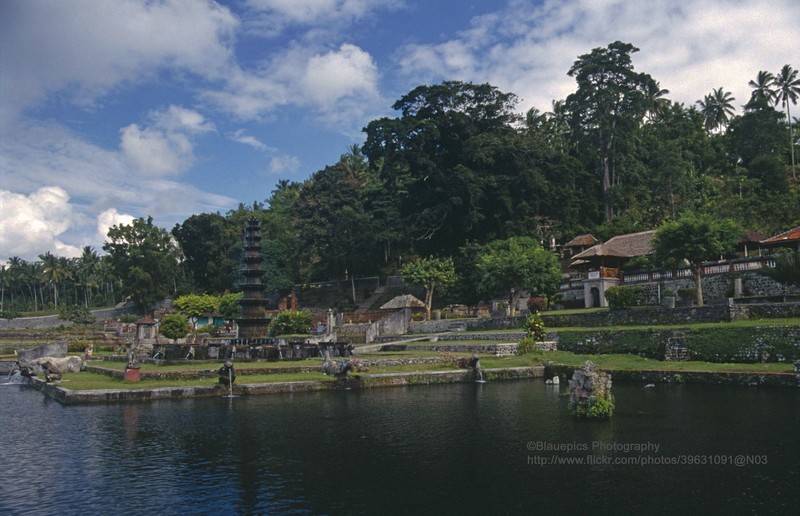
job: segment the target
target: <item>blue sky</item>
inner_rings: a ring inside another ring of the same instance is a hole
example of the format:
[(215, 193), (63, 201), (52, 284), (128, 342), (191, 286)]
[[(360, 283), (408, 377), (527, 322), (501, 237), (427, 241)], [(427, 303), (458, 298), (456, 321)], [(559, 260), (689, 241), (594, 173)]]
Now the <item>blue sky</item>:
[(565, 74), (578, 56), (618, 39), (639, 46), (633, 65), (657, 79), (674, 100), (690, 104), (720, 85), (734, 93), (738, 107), (750, 96), (747, 84), (761, 69), (777, 72), (784, 63), (800, 68), (800, 3), (795, 0), (618, 1), (612, 0), (218, 0), (113, 0), (4, 0), (0, 2), (0, 261), (15, 255), (30, 260), (47, 251), (75, 257), (85, 244), (100, 249), (108, 226), (151, 215), (157, 224), (168, 229), (195, 213), (225, 211), (241, 203), (266, 200), (278, 179), (301, 181), (339, 158), (351, 144), (363, 142), (362, 128), (373, 118), (395, 115), (389, 106), (415, 86), (450, 80), (488, 82), (520, 97), (519, 112), (535, 107), (547, 112), (553, 99), (563, 99), (574, 90), (574, 80)]

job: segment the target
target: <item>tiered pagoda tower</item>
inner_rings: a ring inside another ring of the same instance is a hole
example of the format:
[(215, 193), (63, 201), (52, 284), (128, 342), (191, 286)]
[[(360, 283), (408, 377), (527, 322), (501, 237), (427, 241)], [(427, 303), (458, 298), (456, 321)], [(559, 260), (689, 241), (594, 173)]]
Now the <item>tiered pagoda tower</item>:
[(242, 257), (241, 278), (240, 286), (243, 292), (243, 296), (239, 301), (241, 308), (241, 316), (237, 321), (239, 329), (238, 334), (239, 339), (248, 339), (263, 338), (267, 336), (270, 319), (266, 317), (266, 310), (267, 302), (264, 290), (263, 275), (261, 268), (262, 261), (260, 223), (257, 218), (250, 218), (245, 226), (244, 239), (244, 252)]

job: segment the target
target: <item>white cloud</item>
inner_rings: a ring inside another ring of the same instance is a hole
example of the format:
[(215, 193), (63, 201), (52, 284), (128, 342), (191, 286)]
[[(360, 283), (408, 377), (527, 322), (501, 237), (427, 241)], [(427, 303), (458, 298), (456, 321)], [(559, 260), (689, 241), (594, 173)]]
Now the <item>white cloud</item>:
[(320, 27), (327, 29), (334, 29), (358, 21), (379, 11), (393, 11), (403, 7), (403, 0), (248, 0), (247, 4), (251, 9), (255, 16), (247, 22), (251, 30), (267, 36), (274, 36), (293, 26)]
[(68, 229), (76, 218), (67, 193), (64, 189), (54, 186), (48, 186), (37, 189), (28, 196), (0, 189), (0, 257), (18, 256), (30, 260), (48, 250), (52, 250), (63, 256), (79, 256), (79, 248), (64, 243), (60, 238)]
[(257, 150), (262, 151), (266, 151), (270, 148), (254, 136), (245, 134), (245, 131), (240, 129), (229, 135), (229, 138), (237, 142), (242, 144), (247, 145)]
[(110, 228), (116, 225), (130, 225), (135, 218), (131, 215), (119, 213), (116, 209), (112, 208), (104, 211), (97, 215), (96, 223), (97, 233), (97, 240), (101, 242), (105, 241)]
[(278, 156), (274, 156), (270, 161), (269, 166), (269, 171), (274, 174), (281, 174), (296, 171), (299, 167), (300, 163), (297, 157), (286, 155), (282, 155)]
[(377, 68), (370, 54), (356, 46), (349, 44), (343, 44), (338, 50), (312, 56), (307, 63), (303, 79), (303, 84), (307, 97), (326, 110), (331, 110), (341, 98), (357, 96), (377, 98), (377, 85), (378, 73)]
[[(378, 69), (371, 55), (360, 47), (350, 44), (342, 44), (337, 50), (318, 52), (310, 48), (295, 44), (284, 52), (274, 54), (269, 61), (257, 70), (238, 69), (232, 72), (223, 90), (205, 91), (203, 98), (243, 120), (263, 120), (280, 108), (291, 107), (312, 108), (312, 116), (325, 124), (346, 132), (348, 127), (363, 124), (366, 114), (376, 110), (382, 102), (378, 93)], [(347, 127), (336, 127), (340, 123)]]
[(636, 2), (581, 0), (536, 2), (528, 0), (513, 0), (495, 13), (474, 18), (470, 28), (443, 42), (408, 45), (397, 52), (401, 73), (411, 85), (453, 79), (492, 83), (505, 91), (517, 93), (522, 99), (520, 110), (536, 107), (544, 111), (550, 110), (552, 100), (563, 99), (575, 89), (574, 79), (565, 75), (578, 56), (617, 40), (631, 43), (642, 50), (633, 56), (635, 69), (650, 74), (671, 92), (668, 98), (690, 105), (714, 88), (721, 86), (733, 92), (740, 106), (748, 100), (749, 88), (743, 77), (752, 78), (762, 69), (776, 71), (785, 63), (797, 64), (797, 43), (800, 39), (800, 3), (789, 0), (755, 0), (747, 2), (736, 0), (677, 3), (671, 0)]
[[(128, 220), (129, 214), (140, 216), (152, 215), (156, 223), (168, 227), (194, 213), (225, 211), (236, 204), (235, 200), (225, 196), (206, 192), (189, 183), (161, 179), (141, 173), (122, 151), (110, 151), (92, 144), (55, 124), (23, 124), (0, 139), (0, 167), (4, 191), (0, 200), (0, 261), (16, 253), (29, 260), (48, 250), (63, 255), (88, 244), (100, 250), (108, 226)], [(207, 127), (203, 124), (188, 123), (189, 127)]]
[(153, 124), (149, 127), (142, 128), (137, 124), (130, 124), (120, 130), (120, 146), (124, 155), (146, 176), (167, 176), (179, 174), (190, 167), (194, 161), (192, 136), (213, 131), (215, 127), (199, 113), (195, 111), (176, 106), (171, 106), (164, 111), (151, 113), (149, 118)]
[(53, 2), (29, 0), (24, 2), (0, 2), (0, 91), (0, 115), (6, 123), (24, 109), (38, 103), (51, 93), (62, 91), (75, 102), (90, 104), (97, 98), (122, 83), (140, 81), (162, 70), (188, 71), (203, 77), (218, 78), (224, 75), (232, 56), (232, 37), (239, 23), (228, 9), (210, 1), (163, 0), (158, 2), (73, 0), (69, 2)]

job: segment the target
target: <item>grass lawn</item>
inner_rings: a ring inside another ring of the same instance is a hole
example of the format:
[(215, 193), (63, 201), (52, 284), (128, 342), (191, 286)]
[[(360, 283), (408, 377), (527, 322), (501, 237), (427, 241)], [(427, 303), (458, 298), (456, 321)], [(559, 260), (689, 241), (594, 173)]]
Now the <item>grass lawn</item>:
[[(167, 387), (212, 386), (218, 384), (217, 378), (201, 379), (195, 378), (176, 380), (143, 380), (139, 382), (126, 382), (119, 378), (114, 378), (104, 375), (86, 371), (78, 373), (69, 373), (64, 375), (64, 381), (59, 385), (64, 388), (72, 390), (138, 389), (149, 389)], [(320, 372), (311, 372), (307, 373), (282, 373), (239, 376), (235, 384), (248, 384), (305, 381), (333, 381), (333, 378)]]
[(595, 327), (551, 327), (547, 329), (550, 331), (558, 332), (581, 331), (612, 331), (635, 330), (682, 329), (731, 328), (759, 327), (776, 326), (800, 326), (800, 318), (776, 318), (773, 319), (739, 320), (731, 322), (712, 322), (685, 324), (665, 325), (610, 325)]
[[(793, 371), (792, 363), (755, 363), (751, 364), (739, 363), (717, 363), (693, 361), (680, 362), (662, 361), (644, 358), (636, 355), (627, 354), (581, 355), (563, 351), (553, 351), (551, 352), (533, 352), (516, 358), (524, 358), (541, 363), (548, 360), (558, 365), (581, 367), (587, 360), (591, 360), (600, 368), (610, 370), (646, 370), (716, 372), (788, 373)], [(489, 367), (489, 360), (481, 360), (483, 367)]]
[[(147, 372), (162, 371), (217, 371), (225, 361), (223, 360), (211, 362), (202, 361), (165, 365), (161, 365), (146, 363), (141, 363), (141, 371)], [(234, 362), (235, 369), (274, 369), (300, 367), (300, 366), (321, 367), (322, 363), (322, 359), (316, 358), (310, 358), (305, 360), (295, 361), (251, 362)], [(99, 367), (123, 371), (126, 367), (126, 362), (112, 361), (91, 361), (87, 364)]]

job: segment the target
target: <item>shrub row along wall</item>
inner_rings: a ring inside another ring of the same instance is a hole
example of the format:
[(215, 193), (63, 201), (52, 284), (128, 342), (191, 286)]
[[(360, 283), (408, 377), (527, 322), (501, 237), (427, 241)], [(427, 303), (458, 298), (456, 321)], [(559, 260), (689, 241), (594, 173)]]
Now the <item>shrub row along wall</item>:
[[(780, 362), (800, 359), (800, 326), (771, 326), (765, 327), (730, 328), (708, 328), (687, 330), (683, 335), (683, 342), (690, 354), (691, 359), (712, 362), (752, 363), (761, 361)], [(663, 359), (668, 342), (678, 333), (668, 330), (626, 330), (624, 331), (571, 331), (558, 333), (558, 349), (581, 354), (629, 353), (655, 359)]]
[(628, 310), (593, 312), (581, 314), (556, 314), (542, 313), (542, 317), (546, 327), (550, 328), (565, 327), (598, 327), (614, 325), (658, 325), (683, 324), (705, 322), (727, 322), (744, 319), (777, 318), (800, 317), (800, 303), (776, 303), (772, 304), (756, 304), (727, 306), (719, 305), (699, 307), (684, 307), (671, 309), (665, 308), (651, 308)]

